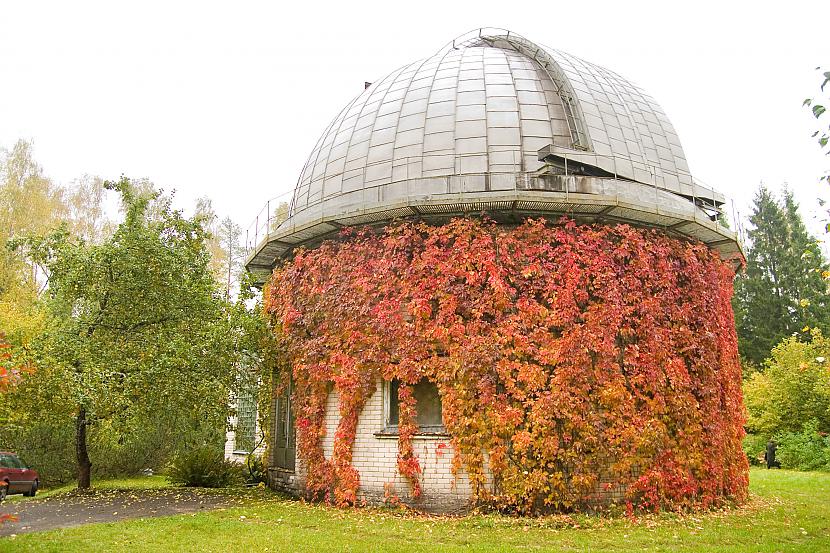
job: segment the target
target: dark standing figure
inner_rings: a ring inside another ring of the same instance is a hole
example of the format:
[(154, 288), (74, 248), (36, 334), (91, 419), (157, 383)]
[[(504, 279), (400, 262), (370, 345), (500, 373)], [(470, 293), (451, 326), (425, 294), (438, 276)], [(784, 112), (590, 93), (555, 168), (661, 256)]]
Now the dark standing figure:
[(764, 456), (768, 469), (775, 468), (780, 468), (780, 462), (776, 461), (775, 458), (777, 447), (774, 441), (769, 441), (767, 445), (766, 450)]

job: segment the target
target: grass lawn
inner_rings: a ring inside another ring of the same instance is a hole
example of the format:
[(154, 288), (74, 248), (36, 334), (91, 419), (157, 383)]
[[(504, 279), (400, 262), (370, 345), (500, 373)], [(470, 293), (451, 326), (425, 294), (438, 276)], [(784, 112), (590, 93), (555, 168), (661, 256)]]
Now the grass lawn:
[[(171, 485), (165, 476), (155, 475), (153, 476), (143, 476), (116, 478), (93, 480), (93, 485), (95, 489), (105, 490), (109, 489), (124, 490), (138, 490), (156, 488), (165, 488)], [(39, 499), (72, 491), (76, 489), (76, 484), (74, 482), (63, 486), (41, 489), (37, 493), (37, 498)], [(6, 502), (26, 501), (30, 499), (22, 495), (11, 495), (7, 497)]]
[(166, 551), (186, 551), (477, 551), (548, 550), (577, 551), (830, 551), (830, 473), (804, 473), (753, 469), (751, 473), (751, 503), (738, 509), (693, 516), (659, 515), (642, 517), (637, 521), (586, 516), (521, 519), (489, 515), (452, 518), (419, 516), (376, 509), (341, 510), (284, 499), (265, 490), (256, 494), (242, 506), (203, 513), (93, 525), (0, 539), (0, 552), (11, 551)]

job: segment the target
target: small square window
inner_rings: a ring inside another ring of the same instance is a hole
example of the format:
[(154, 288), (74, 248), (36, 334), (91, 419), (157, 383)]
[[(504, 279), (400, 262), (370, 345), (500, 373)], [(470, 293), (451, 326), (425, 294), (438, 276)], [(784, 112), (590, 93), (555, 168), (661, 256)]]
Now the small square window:
[[(441, 398), (436, 385), (425, 378), (411, 387), (416, 401), (416, 419), (421, 433), (441, 433), (445, 431), (443, 424)], [(400, 382), (397, 378), (385, 384), (387, 412), (386, 421), (387, 432), (396, 432), (399, 421), (399, 402), (398, 393)]]

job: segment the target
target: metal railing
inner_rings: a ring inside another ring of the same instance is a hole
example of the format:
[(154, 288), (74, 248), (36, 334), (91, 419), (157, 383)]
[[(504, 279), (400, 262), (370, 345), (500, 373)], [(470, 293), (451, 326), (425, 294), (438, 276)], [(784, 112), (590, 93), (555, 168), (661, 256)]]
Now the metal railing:
[(266, 201), (265, 203), (246, 229), (245, 246), (246, 256), (259, 245), (261, 238), (265, 238), (276, 229), (279, 225), (289, 217), (291, 203), (294, 193), (294, 189), (280, 194)]
[[(523, 162), (515, 157), (514, 172), (461, 172), (465, 160), (477, 155), (456, 155), (453, 170), (456, 174), (433, 176), (414, 176), (423, 174), (423, 163), (427, 156), (413, 157), (367, 164), (360, 175), (362, 186), (352, 191), (325, 194), (325, 190), (320, 190), (311, 201), (304, 195), (305, 202), (298, 202), (297, 190), (283, 193), (267, 201), (246, 230), (245, 248), (248, 256), (279, 229), (280, 235), (288, 233), (300, 224), (346, 213), (352, 214), (386, 205), (416, 205), (420, 202), (445, 198), (459, 203), (487, 201), (487, 196), (497, 196), (499, 192), (531, 191), (564, 193), (566, 204), (571, 193), (600, 194), (606, 197), (611, 196), (628, 203), (645, 203), (645, 196), (632, 196), (635, 189), (641, 192), (652, 188), (654, 213), (659, 215), (662, 207), (669, 212), (688, 211), (697, 212), (711, 219), (713, 211), (721, 212), (718, 206), (723, 195), (697, 181), (689, 185), (692, 197), (691, 203), (676, 190), (658, 184), (664, 174), (660, 168), (641, 164), (652, 176), (650, 184), (628, 180), (619, 180), (615, 170), (612, 178), (595, 180), (603, 185), (596, 185), (592, 190), (578, 190), (575, 178), (560, 190), (550, 189), (544, 176), (537, 172), (522, 171)], [(367, 171), (388, 164), (390, 176), (366, 185)], [(573, 173), (571, 168), (579, 163), (565, 155), (564, 177), (584, 176)], [(613, 183), (629, 183), (624, 187)], [(739, 234), (741, 227), (733, 227)], [(721, 220), (717, 218), (718, 223), (725, 226)]]

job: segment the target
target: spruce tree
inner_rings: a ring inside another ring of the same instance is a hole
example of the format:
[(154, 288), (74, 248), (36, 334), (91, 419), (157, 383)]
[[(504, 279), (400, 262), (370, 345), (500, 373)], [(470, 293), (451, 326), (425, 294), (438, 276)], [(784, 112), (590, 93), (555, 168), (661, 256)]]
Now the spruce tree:
[(809, 234), (798, 211), (798, 207), (791, 190), (785, 189), (783, 207), (789, 233), (791, 246), (788, 251), (793, 258), (788, 265), (792, 268), (787, 275), (791, 280), (786, 286), (796, 294), (795, 300), (800, 312), (800, 323), (804, 326), (824, 328), (826, 324), (830, 324), (830, 300), (825, 276), (828, 266), (816, 239)]
[(778, 202), (768, 189), (761, 186), (756, 194), (748, 232), (747, 266), (745, 272), (737, 278), (734, 304), (741, 356), (759, 367), (769, 355), (771, 349), (785, 337), (804, 331), (805, 327), (827, 328), (828, 316), (827, 288), (823, 276), (827, 264), (814, 238), (809, 235), (798, 211), (798, 206), (790, 191), (785, 190), (783, 203)]

